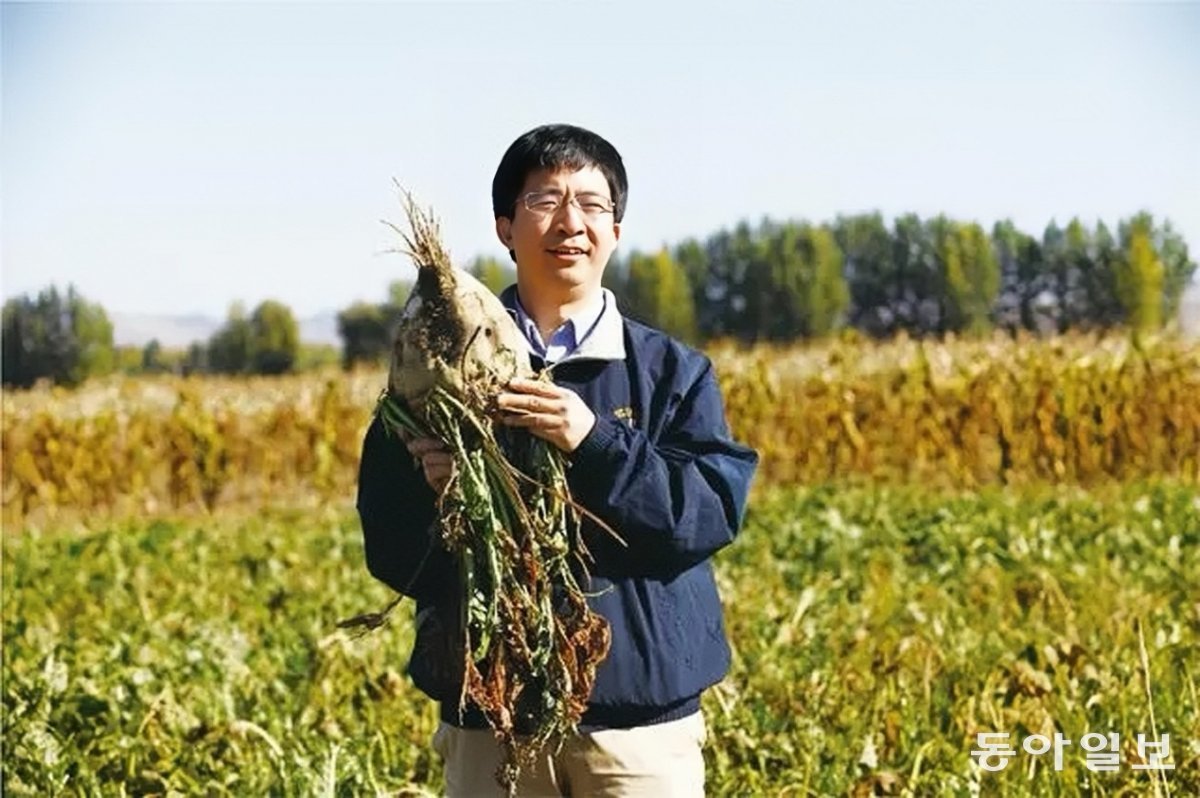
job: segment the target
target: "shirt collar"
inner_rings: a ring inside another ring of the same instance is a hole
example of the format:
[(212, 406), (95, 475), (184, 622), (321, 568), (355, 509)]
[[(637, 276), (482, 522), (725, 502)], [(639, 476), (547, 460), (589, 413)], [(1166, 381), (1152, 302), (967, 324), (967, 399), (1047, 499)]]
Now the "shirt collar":
[(515, 284), (502, 291), (500, 299), (513, 317), (527, 342), (530, 353), (544, 359), (547, 349), (562, 345), (564, 328), (570, 347), (564, 356), (556, 362), (582, 359), (623, 360), (625, 356), (623, 320), (617, 308), (616, 297), (608, 288), (602, 288), (595, 301), (567, 319), (551, 336), (549, 341), (543, 341), (535, 323), (520, 304)]

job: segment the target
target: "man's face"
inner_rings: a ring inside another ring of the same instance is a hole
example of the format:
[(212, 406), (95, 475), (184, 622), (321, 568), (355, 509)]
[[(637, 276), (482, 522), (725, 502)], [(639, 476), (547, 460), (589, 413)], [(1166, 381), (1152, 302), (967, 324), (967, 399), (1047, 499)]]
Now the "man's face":
[(521, 289), (556, 297), (575, 289), (598, 290), (604, 269), (619, 239), (620, 227), (611, 211), (613, 197), (603, 173), (594, 166), (578, 170), (538, 170), (529, 175), (516, 201), (512, 219), (501, 217), (496, 220), (496, 231), (502, 243), (515, 252)]

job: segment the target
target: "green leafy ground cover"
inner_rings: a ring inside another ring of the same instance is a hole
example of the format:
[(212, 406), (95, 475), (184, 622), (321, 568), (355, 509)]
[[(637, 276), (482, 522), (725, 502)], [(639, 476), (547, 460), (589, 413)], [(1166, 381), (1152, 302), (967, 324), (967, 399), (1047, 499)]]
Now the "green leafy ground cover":
[[(1157, 485), (1100, 494), (1025, 491), (949, 496), (911, 490), (798, 488), (764, 493), (755, 500), (742, 539), (718, 558), (735, 663), (729, 679), (707, 696), (709, 789), (712, 795), (1098, 795), (1200, 795), (1200, 719), (1196, 683), (1200, 660), (1200, 503), (1194, 487)], [(356, 641), (335, 630), (336, 620), (382, 605), (390, 595), (366, 573), (354, 514), (331, 510), (98, 525), (94, 528), (6, 531), (3, 548), (3, 791), (12, 795), (96, 794), (337, 795), (438, 792), (441, 778), (428, 742), (436, 723), (435, 709), (403, 677), (412, 610), (398, 612), (391, 626)], [(1019, 752), (1001, 773), (981, 772), (970, 757), (977, 732), (1010, 732)], [(1111, 774), (1087, 771), (1078, 740), (1087, 732), (1121, 734), (1120, 768)], [(1136, 771), (1136, 733), (1152, 733), (1170, 736), (1174, 771)], [(1057, 773), (1050, 754), (1036, 757), (1019, 750), (1025, 735), (1058, 731), (1072, 742)]]

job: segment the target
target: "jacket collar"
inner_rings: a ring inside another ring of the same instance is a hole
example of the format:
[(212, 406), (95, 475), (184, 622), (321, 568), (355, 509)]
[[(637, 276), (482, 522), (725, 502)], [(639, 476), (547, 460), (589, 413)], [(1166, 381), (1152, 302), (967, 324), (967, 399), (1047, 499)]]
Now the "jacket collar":
[[(604, 302), (602, 311), (594, 326), (573, 352), (553, 365), (580, 360), (598, 360), (607, 361), (624, 360), (626, 356), (624, 337), (624, 321), (618, 309), (615, 295), (608, 288), (602, 288)], [(522, 337), (526, 339), (528, 350), (532, 355), (541, 357), (534, 344), (528, 340), (518, 318), (516, 284), (505, 289), (500, 296), (502, 302), (522, 332)]]

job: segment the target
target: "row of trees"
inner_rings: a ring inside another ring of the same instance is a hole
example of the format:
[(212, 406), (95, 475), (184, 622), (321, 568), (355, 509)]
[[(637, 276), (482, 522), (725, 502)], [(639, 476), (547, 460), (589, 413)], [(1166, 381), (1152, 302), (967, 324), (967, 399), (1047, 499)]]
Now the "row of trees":
[(185, 360), (185, 370), (223, 374), (255, 374), (276, 375), (292, 371), (300, 349), (299, 327), (292, 311), (286, 304), (273, 300), (261, 302), (249, 316), (241, 303), (235, 303), (231, 308), (224, 324), (205, 344), (192, 343)]
[(23, 296), (9, 300), (3, 308), (2, 349), (2, 382), (7, 386), (28, 387), (43, 379), (62, 385), (76, 385), (88, 377), (105, 375), (115, 370), (143, 373), (161, 372), (243, 374), (279, 374), (292, 371), (301, 353), (298, 323), (289, 307), (272, 299), (261, 303), (248, 316), (240, 302), (232, 306), (225, 324), (206, 342), (195, 342), (183, 353), (168, 352), (155, 340), (141, 349), (114, 346), (112, 324), (102, 306), (84, 299), (72, 285), (64, 292), (53, 286), (42, 291), (35, 297)]
[[(1180, 235), (1144, 213), (1118, 223), (1115, 233), (1101, 222), (1092, 228), (1075, 219), (1063, 228), (1052, 222), (1037, 239), (1004, 220), (986, 232), (980, 225), (939, 216), (925, 221), (910, 213), (887, 225), (879, 214), (844, 216), (822, 226), (802, 221), (747, 223), (652, 253), (633, 252), (613, 259), (604, 281), (618, 296), (623, 311), (694, 343), (721, 336), (746, 341), (783, 341), (825, 335), (847, 326), (881, 338), (903, 330), (918, 336), (1023, 329), (1042, 333), (1124, 326), (1148, 331), (1176, 318), (1183, 293), (1196, 268)], [(66, 385), (117, 367), (145, 371), (281, 374), (295, 369), (302, 351), (293, 311), (278, 301), (265, 301), (248, 314), (240, 303), (233, 305), (223, 326), (208, 340), (170, 357), (153, 341), (130, 361), (128, 353), (114, 352), (111, 325), (102, 307), (86, 301), (71, 287), (64, 293), (50, 287), (34, 298), (26, 296), (8, 301), (3, 314), (3, 382), (24, 387), (44, 377)], [(396, 282), (383, 303), (357, 303), (337, 315), (343, 366), (386, 359), (392, 331), (412, 284)], [(480, 257), (468, 269), (497, 293), (516, 279), (512, 264)]]
[[(604, 277), (626, 313), (694, 343), (722, 336), (745, 341), (785, 341), (824, 335), (849, 326), (875, 337), (888, 337), (902, 330), (917, 336), (1026, 330), (1044, 334), (1072, 329), (1101, 330), (1122, 326), (1151, 331), (1176, 318), (1182, 295), (1196, 268), (1180, 235), (1167, 223), (1159, 225), (1147, 213), (1119, 222), (1115, 234), (1102, 222), (1092, 228), (1075, 219), (1064, 228), (1052, 222), (1038, 239), (1018, 229), (1010, 220), (995, 224), (990, 233), (978, 224), (940, 217), (924, 220), (913, 214), (898, 217), (890, 227), (876, 213), (841, 217), (828, 224), (763, 220), (756, 228), (745, 222), (701, 240), (691, 239), (654, 253), (635, 252), (614, 258)], [(383, 304), (359, 303), (338, 315), (345, 365), (385, 357), (390, 331), (408, 294), (408, 283), (395, 283)], [(497, 293), (516, 279), (511, 264), (480, 257), (469, 270)]]
[(40, 379), (50, 379), (59, 384), (74, 385), (90, 376), (107, 373), (113, 369), (114, 357), (112, 325), (102, 307), (86, 300), (71, 286), (65, 293), (51, 286), (33, 297), (27, 295), (12, 299), (4, 304), (0, 334), (0, 376), (4, 385), (27, 387)]
[(746, 341), (782, 341), (827, 334), (845, 326), (873, 336), (886, 337), (903, 330), (918, 336), (1024, 329), (1041, 333), (1126, 327), (1149, 331), (1177, 318), (1182, 295), (1197, 267), (1180, 235), (1167, 223), (1159, 225), (1146, 213), (1120, 222), (1115, 233), (1101, 222), (1093, 228), (1075, 219), (1064, 228), (1052, 222), (1038, 238), (1018, 230), (1010, 220), (997, 223), (991, 230), (940, 216), (925, 221), (912, 214), (897, 218), (889, 228), (879, 214), (840, 217), (829, 225), (765, 220), (754, 228), (746, 222), (701, 241), (692, 239), (653, 255), (634, 253), (610, 266), (609, 283), (630, 313), (692, 341), (726, 336)]

